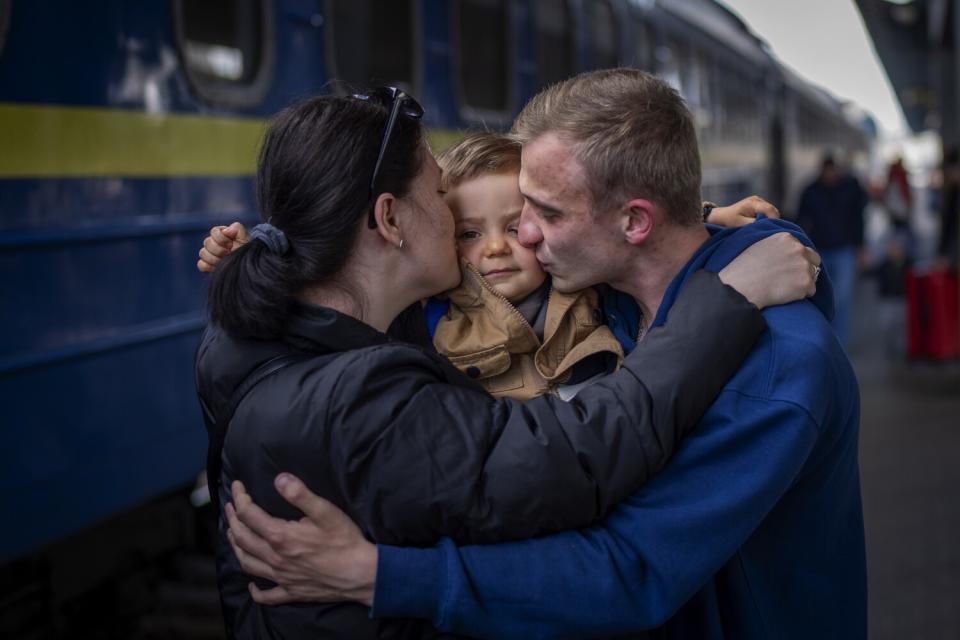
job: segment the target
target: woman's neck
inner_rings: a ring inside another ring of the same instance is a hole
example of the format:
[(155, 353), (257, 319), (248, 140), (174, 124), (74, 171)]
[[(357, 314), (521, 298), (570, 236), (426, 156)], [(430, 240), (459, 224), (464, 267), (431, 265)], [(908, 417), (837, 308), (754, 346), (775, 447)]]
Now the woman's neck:
[(301, 291), (297, 297), (304, 302), (333, 309), (369, 325), (375, 329), (384, 333), (398, 315), (413, 302), (405, 300), (398, 300), (389, 287), (364, 287), (358, 283), (368, 281), (364, 278), (354, 278), (336, 283), (315, 286)]

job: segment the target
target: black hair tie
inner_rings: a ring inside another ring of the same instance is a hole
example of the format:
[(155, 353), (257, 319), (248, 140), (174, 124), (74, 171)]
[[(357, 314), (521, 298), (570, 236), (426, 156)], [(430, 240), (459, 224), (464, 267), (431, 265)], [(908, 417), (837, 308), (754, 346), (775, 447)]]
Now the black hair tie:
[(250, 238), (251, 242), (258, 240), (262, 241), (274, 254), (282, 256), (288, 252), (290, 248), (290, 244), (284, 232), (269, 223), (262, 223), (255, 226), (251, 231)]

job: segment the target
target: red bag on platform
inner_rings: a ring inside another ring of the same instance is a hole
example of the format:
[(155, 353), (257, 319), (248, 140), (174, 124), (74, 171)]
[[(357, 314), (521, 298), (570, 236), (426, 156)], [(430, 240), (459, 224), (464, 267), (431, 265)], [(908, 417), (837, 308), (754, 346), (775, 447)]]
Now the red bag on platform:
[(955, 273), (944, 271), (935, 271), (925, 275), (919, 275), (910, 270), (905, 279), (905, 291), (907, 310), (907, 356), (913, 358), (927, 358), (942, 360), (960, 356), (960, 292), (958, 292), (958, 278)]

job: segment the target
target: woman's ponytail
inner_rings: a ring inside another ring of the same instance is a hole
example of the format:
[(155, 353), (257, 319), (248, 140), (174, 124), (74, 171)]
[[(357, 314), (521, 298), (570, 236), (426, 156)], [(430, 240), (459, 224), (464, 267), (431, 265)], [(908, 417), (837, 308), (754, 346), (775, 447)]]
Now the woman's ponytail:
[(263, 241), (251, 237), (251, 241), (229, 254), (212, 274), (209, 285), (208, 300), (211, 320), (230, 334), (239, 337), (268, 339), (280, 335), (286, 323), (292, 301), (291, 297), (298, 287), (296, 280), (297, 270), (293, 267), (291, 251), (279, 254)]

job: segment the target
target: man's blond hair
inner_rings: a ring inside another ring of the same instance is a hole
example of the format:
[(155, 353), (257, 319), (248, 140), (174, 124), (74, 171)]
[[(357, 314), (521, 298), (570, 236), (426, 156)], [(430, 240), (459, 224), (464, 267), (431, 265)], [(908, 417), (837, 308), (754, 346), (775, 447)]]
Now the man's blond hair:
[(463, 182), (483, 175), (502, 173), (509, 171), (519, 172), (521, 157), (521, 144), (516, 140), (503, 134), (493, 133), (475, 133), (467, 136), (449, 148), (437, 155), (437, 161), (443, 172), (442, 180), (444, 189), (455, 187)]
[(593, 207), (596, 214), (605, 212), (633, 198), (644, 198), (657, 203), (674, 223), (685, 225), (701, 223), (701, 164), (693, 117), (680, 95), (665, 82), (650, 74), (635, 69), (619, 68), (584, 73), (544, 89), (527, 104), (514, 123), (513, 134), (525, 144), (547, 134), (554, 134), (573, 146), (575, 156), (585, 170)]

